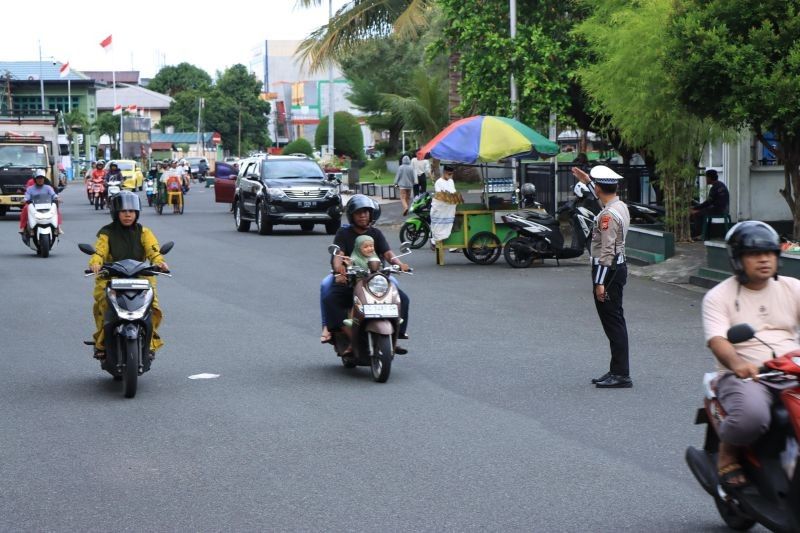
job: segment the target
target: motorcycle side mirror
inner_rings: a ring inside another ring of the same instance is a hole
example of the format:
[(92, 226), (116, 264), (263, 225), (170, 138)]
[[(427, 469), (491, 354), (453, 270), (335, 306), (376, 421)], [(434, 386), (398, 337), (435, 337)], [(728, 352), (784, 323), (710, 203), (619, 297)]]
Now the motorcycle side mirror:
[(169, 241), (162, 245), (160, 249), (160, 253), (161, 255), (165, 255), (174, 247), (174, 243), (173, 241)]
[(327, 249), (328, 253), (333, 256), (333, 255), (337, 255), (340, 250), (340, 246), (333, 244), (331, 244)]
[(749, 324), (745, 323), (737, 324), (728, 329), (727, 334), (727, 339), (733, 344), (741, 343), (751, 339), (755, 336), (755, 331)]
[(407, 241), (406, 241), (402, 243), (401, 244), (400, 251), (402, 255), (406, 255), (410, 253), (411, 253), (411, 242)]
[(95, 248), (92, 245), (81, 243), (77, 245), (81, 251), (87, 255), (94, 255), (96, 252)]

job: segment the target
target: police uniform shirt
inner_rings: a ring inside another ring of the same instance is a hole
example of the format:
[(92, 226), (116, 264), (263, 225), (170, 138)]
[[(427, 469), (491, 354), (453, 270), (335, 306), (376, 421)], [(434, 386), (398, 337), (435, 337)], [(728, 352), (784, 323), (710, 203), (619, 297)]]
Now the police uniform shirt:
[(630, 217), (627, 205), (618, 198), (613, 198), (600, 212), (597, 216), (595, 225), (592, 231), (592, 237), (590, 251), (593, 265), (597, 266), (593, 282), (597, 285), (605, 283), (610, 272), (617, 263), (624, 263), (625, 239), (630, 223)]

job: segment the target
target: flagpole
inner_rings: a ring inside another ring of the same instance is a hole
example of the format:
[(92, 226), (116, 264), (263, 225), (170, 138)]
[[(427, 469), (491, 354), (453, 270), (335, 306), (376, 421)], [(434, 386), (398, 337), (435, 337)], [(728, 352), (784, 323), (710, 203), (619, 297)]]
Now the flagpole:
[[(109, 44), (111, 45), (112, 68), (112, 86), (114, 105), (114, 109), (116, 110), (117, 103), (115, 71), (114, 50), (113, 42)], [(123, 114), (121, 111), (120, 116), (120, 124), (119, 147), (119, 152), (120, 158), (123, 158), (124, 141), (123, 140)]]

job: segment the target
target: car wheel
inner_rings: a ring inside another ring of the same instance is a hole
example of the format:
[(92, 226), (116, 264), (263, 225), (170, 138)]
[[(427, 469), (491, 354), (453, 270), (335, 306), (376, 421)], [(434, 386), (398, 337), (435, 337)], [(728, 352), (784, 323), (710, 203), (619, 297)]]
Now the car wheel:
[(301, 222), (300, 227), (303, 232), (308, 233), (312, 232), (314, 228), (314, 224), (312, 223), (302, 223)]
[(264, 202), (258, 202), (256, 209), (256, 224), (257, 230), (260, 235), (267, 235), (272, 234), (273, 230), (273, 225), (266, 221), (265, 206)]
[(234, 204), (234, 217), (236, 228), (238, 232), (247, 232), (250, 230), (250, 226), (251, 222), (242, 219), (241, 206), (241, 202), (237, 200)]

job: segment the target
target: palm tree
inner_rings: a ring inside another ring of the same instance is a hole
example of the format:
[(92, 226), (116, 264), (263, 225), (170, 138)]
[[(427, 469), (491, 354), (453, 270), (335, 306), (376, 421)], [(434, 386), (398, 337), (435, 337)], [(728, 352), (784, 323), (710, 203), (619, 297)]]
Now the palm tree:
[(418, 140), (423, 144), (438, 134), (449, 123), (448, 108), (448, 90), (447, 80), (430, 75), (426, 70), (419, 68), (412, 74), (412, 94), (406, 97), (392, 94), (382, 94), (383, 100), (389, 110), (403, 118), (403, 128), (419, 131)]
[[(364, 39), (386, 36), (394, 33), (402, 37), (416, 37), (427, 27), (434, 0), (350, 0), (346, 5), (339, 9), (329, 23), (320, 27), (301, 42), (297, 54), (308, 66), (312, 72), (320, 71), (341, 53), (355, 46)], [(297, 0), (297, 6), (306, 7), (321, 5), (324, 0)]]

